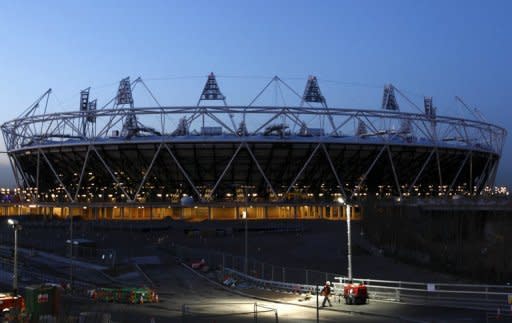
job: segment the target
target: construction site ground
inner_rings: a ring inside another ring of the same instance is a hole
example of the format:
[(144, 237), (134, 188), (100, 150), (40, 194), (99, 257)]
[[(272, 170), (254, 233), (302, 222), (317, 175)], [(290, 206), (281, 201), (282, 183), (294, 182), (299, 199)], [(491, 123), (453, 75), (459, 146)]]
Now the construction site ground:
[[(115, 304), (98, 302), (84, 296), (67, 296), (63, 298), (63, 316), (76, 316), (81, 312), (110, 312), (115, 322), (180, 322), (184, 321), (195, 322), (248, 322), (253, 320), (254, 303), (276, 309), (278, 313), (280, 322), (316, 322), (316, 297), (304, 300), (304, 296), (254, 288), (227, 288), (179, 264), (169, 247), (173, 245), (182, 245), (206, 251), (214, 250), (242, 256), (244, 252), (244, 225), (243, 221), (190, 223), (175, 221), (160, 221), (152, 223), (97, 223), (74, 221), (73, 236), (96, 241), (99, 250), (115, 249), (116, 257), (116, 268), (110, 268), (96, 259), (75, 259), (73, 266), (73, 278), (94, 286), (148, 286), (153, 284), (160, 297), (160, 302), (156, 304)], [(347, 268), (346, 253), (347, 236), (345, 223), (309, 221), (300, 223), (292, 221), (280, 223), (257, 221), (248, 221), (248, 252), (251, 257), (266, 263), (297, 268), (304, 268), (344, 274)], [(332, 306), (319, 311), (322, 322), (349, 322), (356, 319), (363, 322), (394, 322), (398, 320), (420, 322), (479, 322), (485, 319), (485, 312), (406, 305), (386, 302), (374, 302), (359, 306), (350, 306), (337, 302)], [(65, 253), (65, 240), (70, 238), (69, 222), (28, 220), (20, 235), (20, 261), (27, 268), (68, 281), (70, 274), (70, 263)], [(357, 223), (353, 227), (353, 275), (365, 278), (433, 282), (462, 282), (459, 278), (397, 261), (383, 256), (377, 247), (366, 242)], [(5, 224), (0, 230), (0, 244), (6, 248), (12, 245), (12, 231)], [(207, 235), (189, 235), (190, 230), (209, 232), (217, 228), (230, 228), (224, 236)], [(274, 312), (263, 312), (258, 317), (259, 322), (274, 322)], [(3, 291), (9, 291), (9, 280), (2, 279)], [(23, 284), (38, 283), (35, 281), (27, 281)]]

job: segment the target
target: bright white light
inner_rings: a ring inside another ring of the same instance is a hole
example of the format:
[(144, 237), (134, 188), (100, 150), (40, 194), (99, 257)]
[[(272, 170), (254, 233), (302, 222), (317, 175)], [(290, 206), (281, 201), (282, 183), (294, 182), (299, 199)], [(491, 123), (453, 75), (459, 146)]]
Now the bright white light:
[(337, 200), (337, 202), (341, 204), (345, 203), (344, 199), (342, 197), (338, 197)]
[(242, 218), (245, 219), (247, 215), (247, 212), (246, 211), (242, 211)]
[(8, 221), (7, 221), (9, 225), (13, 225), (17, 223), (17, 221), (12, 219), (8, 219)]

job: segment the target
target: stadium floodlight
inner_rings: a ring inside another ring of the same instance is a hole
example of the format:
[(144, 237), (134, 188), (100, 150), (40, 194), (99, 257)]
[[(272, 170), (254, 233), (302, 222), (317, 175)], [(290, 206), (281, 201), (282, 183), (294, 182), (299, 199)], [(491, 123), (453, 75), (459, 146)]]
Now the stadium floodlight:
[(95, 112), (97, 107), (97, 99), (93, 100), (88, 103), (88, 107), (87, 109), (88, 111), (86, 120), (89, 122), (94, 123), (96, 120)]
[(383, 98), (382, 103), (382, 109), (386, 110), (399, 111), (399, 107), (394, 91), (395, 87), (391, 84), (386, 84), (384, 88)]
[(88, 110), (89, 100), (89, 96), (90, 88), (88, 88), (86, 89), (81, 91), (80, 94), (80, 111), (86, 111)]
[(120, 81), (118, 91), (116, 98), (116, 104), (118, 105), (122, 105), (126, 104), (133, 105), (134, 102), (132, 94), (130, 79), (128, 76)]
[(215, 77), (214, 73), (213, 72), (208, 75), (208, 77), (207, 81), (202, 92), (198, 103), (203, 100), (223, 100), (223, 102), (226, 98), (221, 92)]
[(319, 103), (326, 104), (326, 102), (325, 98), (322, 94), (316, 78), (315, 76), (309, 76), (304, 92), (302, 99), (302, 102), (314, 102)]

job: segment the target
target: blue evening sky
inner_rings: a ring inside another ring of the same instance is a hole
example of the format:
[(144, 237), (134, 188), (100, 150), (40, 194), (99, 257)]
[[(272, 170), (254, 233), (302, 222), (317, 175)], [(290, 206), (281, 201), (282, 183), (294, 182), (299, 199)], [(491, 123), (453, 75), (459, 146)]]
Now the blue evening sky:
[[(79, 90), (92, 85), (92, 95), (98, 95), (101, 104), (115, 94), (117, 81), (126, 76), (148, 78), (148, 84), (165, 105), (195, 104), (208, 73), (214, 70), (230, 103), (247, 104), (273, 75), (279, 75), (301, 92), (308, 74), (316, 74), (330, 106), (343, 107), (380, 108), (382, 86), (389, 81), (408, 94), (418, 105), (422, 106), (422, 95), (432, 95), (439, 114), (469, 117), (454, 100), (455, 94), (463, 97), (466, 103), (479, 109), (486, 119), (512, 130), (512, 37), (512, 1), (363, 1), (242, 1), (104, 1), (0, 1), (0, 124), (16, 117), (45, 90), (51, 87), (53, 91), (51, 111), (78, 109)], [(511, 145), (506, 144), (496, 184), (512, 184)], [(6, 157), (4, 153), (0, 157), (0, 185), (14, 185)], [(403, 107), (406, 101), (398, 99)]]

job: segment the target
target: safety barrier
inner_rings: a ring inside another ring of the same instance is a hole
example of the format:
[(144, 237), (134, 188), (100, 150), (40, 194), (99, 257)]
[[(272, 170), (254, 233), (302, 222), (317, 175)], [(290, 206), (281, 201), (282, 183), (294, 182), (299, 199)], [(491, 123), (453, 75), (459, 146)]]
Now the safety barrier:
[[(211, 303), (194, 303), (182, 304), (181, 310), (182, 316), (182, 322), (214, 322), (218, 320), (238, 320), (242, 319), (245, 321), (251, 317), (252, 317), (254, 322), (258, 322), (258, 319), (264, 319), (265, 322), (273, 321), (277, 323), (279, 322), (277, 309), (265, 305), (257, 303), (259, 302), (249, 303), (217, 302), (213, 302)], [(238, 311), (234, 311), (235, 307)]]
[[(18, 286), (22, 287), (33, 284), (56, 284), (60, 285), (68, 279), (66, 279), (38, 271), (35, 271), (20, 265), (18, 269)], [(88, 283), (77, 280), (74, 280), (70, 290), (65, 290), (74, 296), (83, 297), (87, 297), (90, 289), (94, 288), (93, 284)], [(9, 260), (3, 259), (0, 262), (0, 281), (5, 283), (12, 281), (12, 276), (13, 262)]]
[[(355, 278), (354, 281), (363, 281), (367, 286), (370, 299), (420, 305), (427, 305), (482, 310), (494, 313), (499, 309), (503, 313), (512, 313), (508, 300), (509, 294), (512, 298), (512, 285), (460, 284), (434, 283), (382, 280)], [(205, 259), (209, 266), (224, 269), (224, 273), (236, 276), (253, 284), (265, 288), (300, 293), (309, 292), (314, 293), (316, 285), (311, 283), (322, 285), (327, 280), (334, 282), (334, 295), (342, 294), (343, 284), (348, 280), (343, 275), (306, 269), (292, 268), (264, 263), (251, 258), (247, 260), (247, 274), (243, 273), (245, 258), (211, 250), (198, 249), (174, 245), (171, 250), (177, 258), (185, 261), (192, 259)]]
[[(512, 286), (492, 285), (454, 284), (437, 284), (366, 279), (354, 278), (353, 281), (358, 282), (364, 282), (367, 286), (370, 299), (397, 302), (418, 305), (426, 305), (483, 310), (491, 312), (496, 312), (499, 308), (502, 313), (510, 313), (510, 305), (508, 305), (508, 296), (512, 294)], [(316, 285), (274, 281), (257, 278), (229, 268), (224, 268), (225, 272), (260, 287), (275, 290), (302, 293), (308, 292), (315, 293)], [(333, 282), (333, 294), (340, 296), (343, 292), (343, 286), (347, 281), (347, 277), (337, 277), (338, 282)]]
[(502, 315), (501, 310), (498, 310), (493, 313), (490, 312), (486, 314), (486, 323), (490, 323), (494, 322), (499, 323), (508, 323), (512, 322), (512, 315), (511, 313), (503, 314)]

